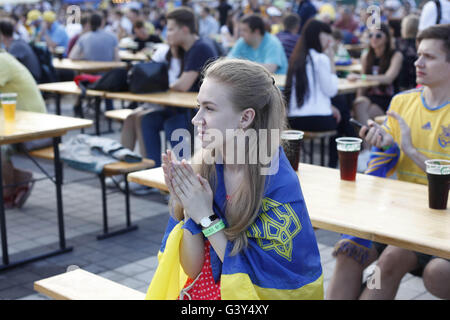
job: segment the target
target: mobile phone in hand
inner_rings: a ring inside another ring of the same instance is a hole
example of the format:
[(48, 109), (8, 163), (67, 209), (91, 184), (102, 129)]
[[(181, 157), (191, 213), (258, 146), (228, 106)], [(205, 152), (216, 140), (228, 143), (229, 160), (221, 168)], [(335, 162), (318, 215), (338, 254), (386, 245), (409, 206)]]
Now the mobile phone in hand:
[(353, 118), (350, 118), (349, 121), (350, 123), (353, 127), (357, 135), (359, 136), (359, 132), (363, 125), (364, 124), (362, 124), (358, 121)]

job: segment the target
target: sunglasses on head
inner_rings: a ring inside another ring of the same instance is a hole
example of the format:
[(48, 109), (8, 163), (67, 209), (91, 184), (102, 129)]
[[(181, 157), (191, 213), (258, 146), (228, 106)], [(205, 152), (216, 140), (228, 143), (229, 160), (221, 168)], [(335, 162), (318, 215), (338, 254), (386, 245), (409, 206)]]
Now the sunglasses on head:
[(374, 37), (378, 39), (382, 38), (382, 33), (369, 33), (369, 38), (373, 38)]

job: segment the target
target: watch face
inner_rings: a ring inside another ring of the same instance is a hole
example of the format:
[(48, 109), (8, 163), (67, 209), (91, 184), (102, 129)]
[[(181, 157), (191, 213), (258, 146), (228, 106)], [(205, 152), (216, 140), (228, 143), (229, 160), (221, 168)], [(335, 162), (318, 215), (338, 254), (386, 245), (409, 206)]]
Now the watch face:
[(200, 220), (200, 224), (205, 228), (210, 226), (211, 222), (212, 221), (208, 218), (210, 217), (205, 217)]

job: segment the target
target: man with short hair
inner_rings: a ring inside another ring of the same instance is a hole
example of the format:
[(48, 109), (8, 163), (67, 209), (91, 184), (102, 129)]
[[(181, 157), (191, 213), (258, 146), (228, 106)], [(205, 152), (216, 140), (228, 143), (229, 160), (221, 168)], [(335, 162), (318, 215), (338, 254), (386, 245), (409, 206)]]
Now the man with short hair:
[(289, 60), (291, 54), (294, 49), (297, 42), (300, 36), (298, 33), (300, 26), (300, 20), (299, 16), (295, 13), (291, 13), (286, 16), (283, 21), (284, 30), (280, 32), (276, 35), (282, 44), (287, 58)]
[[(182, 52), (182, 64), (183, 68), (180, 75), (177, 80), (170, 85), (170, 90), (181, 91), (198, 91), (200, 86), (200, 74), (207, 63), (218, 57), (217, 51), (207, 41), (200, 38), (197, 34), (197, 26), (195, 16), (193, 10), (187, 7), (180, 7), (171, 11), (166, 15), (167, 23), (167, 42), (171, 47), (171, 51)], [(144, 116), (141, 121), (142, 133), (146, 151), (146, 157), (154, 160), (156, 168), (161, 165), (161, 145), (159, 132), (165, 129), (166, 139), (171, 142), (172, 147), (176, 145), (179, 141), (171, 141), (172, 132), (177, 129), (186, 129), (190, 128), (190, 122), (191, 118), (190, 111), (182, 108), (170, 107), (164, 107), (164, 108), (151, 112)]]
[(4, 45), (7, 51), (23, 64), (30, 72), (33, 76), (37, 83), (41, 80), (42, 73), (40, 64), (38, 59), (32, 48), (22, 39), (13, 39), (14, 27), (13, 22), (8, 19), (4, 18), (0, 20), (0, 40)]
[(133, 29), (135, 37), (134, 40), (138, 45), (137, 50), (139, 51), (145, 48), (148, 42), (149, 43), (161, 43), (162, 41), (160, 37), (156, 35), (152, 34), (149, 34), (149, 32), (143, 20), (137, 20), (134, 24)]
[(106, 61), (119, 61), (118, 50), (118, 38), (113, 34), (103, 30), (103, 16), (98, 13), (92, 13), (90, 19), (90, 31), (84, 34), (78, 39), (69, 56), (70, 59), (79, 60)]
[[(391, 175), (395, 171), (399, 180), (423, 184), (427, 184), (425, 160), (437, 158), (450, 160), (450, 37), (450, 24), (430, 27), (420, 32), (417, 38), (418, 46), (418, 58), (415, 63), (417, 81), (422, 87), (400, 93), (393, 97), (387, 114), (388, 118), (381, 127), (371, 120), (359, 132), (360, 137), (373, 146), (371, 158), (368, 163), (367, 174), (385, 177)], [(392, 245), (383, 245), (359, 238), (344, 235), (335, 247), (336, 265), (333, 276), (327, 291), (327, 299), (394, 299), (403, 276), (409, 272), (422, 276), (426, 288), (433, 294), (443, 299), (450, 299), (450, 261), (440, 258), (396, 247)], [(380, 273), (381, 289), (365, 289), (360, 296), (361, 281), (363, 269), (376, 260)]]
[(210, 8), (206, 6), (204, 6), (201, 11), (199, 22), (199, 36), (202, 38), (208, 38), (215, 35), (219, 34), (219, 24), (217, 20), (211, 15)]
[(42, 16), (44, 22), (41, 28), (40, 33), (40, 38), (42, 37), (46, 42), (48, 47), (51, 51), (59, 46), (64, 47), (66, 50), (69, 42), (69, 38), (66, 32), (64, 27), (56, 20), (56, 14), (52, 11), (45, 11)]
[(229, 58), (239, 58), (248, 60), (259, 63), (266, 67), (270, 72), (278, 74), (286, 74), (288, 63), (284, 49), (277, 37), (266, 31), (263, 19), (258, 14), (252, 14), (248, 16), (244, 16), (239, 25), (241, 37), (232, 48), (228, 55)]

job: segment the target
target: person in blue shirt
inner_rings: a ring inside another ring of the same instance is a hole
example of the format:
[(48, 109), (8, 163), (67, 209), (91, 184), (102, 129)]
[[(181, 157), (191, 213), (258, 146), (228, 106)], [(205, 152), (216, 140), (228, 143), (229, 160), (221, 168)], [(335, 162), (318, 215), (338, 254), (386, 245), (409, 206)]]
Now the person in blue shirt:
[[(181, 71), (176, 80), (169, 85), (171, 90), (185, 92), (189, 91), (194, 92), (198, 91), (200, 87), (200, 75), (205, 65), (218, 57), (217, 51), (205, 40), (200, 38), (196, 33), (196, 18), (193, 10), (187, 7), (180, 7), (171, 11), (166, 15), (167, 23), (167, 43), (171, 46), (180, 48), (184, 52), (181, 63)], [(190, 110), (174, 107), (166, 107), (147, 113), (141, 120), (142, 134), (146, 152), (146, 157), (154, 160), (156, 168), (161, 165), (161, 143), (159, 132), (164, 129), (166, 135), (166, 139), (174, 146), (177, 142), (171, 140), (172, 133), (177, 129), (186, 129), (190, 128), (189, 117), (190, 119)]]
[(52, 11), (45, 11), (42, 16), (44, 23), (41, 29), (40, 34), (42, 38), (47, 44), (48, 48), (52, 51), (57, 47), (63, 47), (67, 50), (68, 45), (69, 41), (69, 38), (64, 28), (60, 23), (56, 21), (56, 14)]
[(256, 14), (253, 14), (243, 17), (239, 25), (241, 37), (232, 48), (228, 55), (229, 58), (233, 58), (244, 59), (259, 63), (266, 67), (270, 72), (278, 74), (286, 74), (288, 63), (284, 49), (279, 39), (265, 30), (264, 22), (260, 15)]
[(310, 18), (314, 18), (317, 13), (317, 10), (313, 3), (312, 4), (310, 0), (295, 0), (295, 1), (292, 7), (293, 8), (293, 12), (296, 12), (300, 17), (300, 28), (298, 32), (300, 34), (302, 30), (303, 27)]

